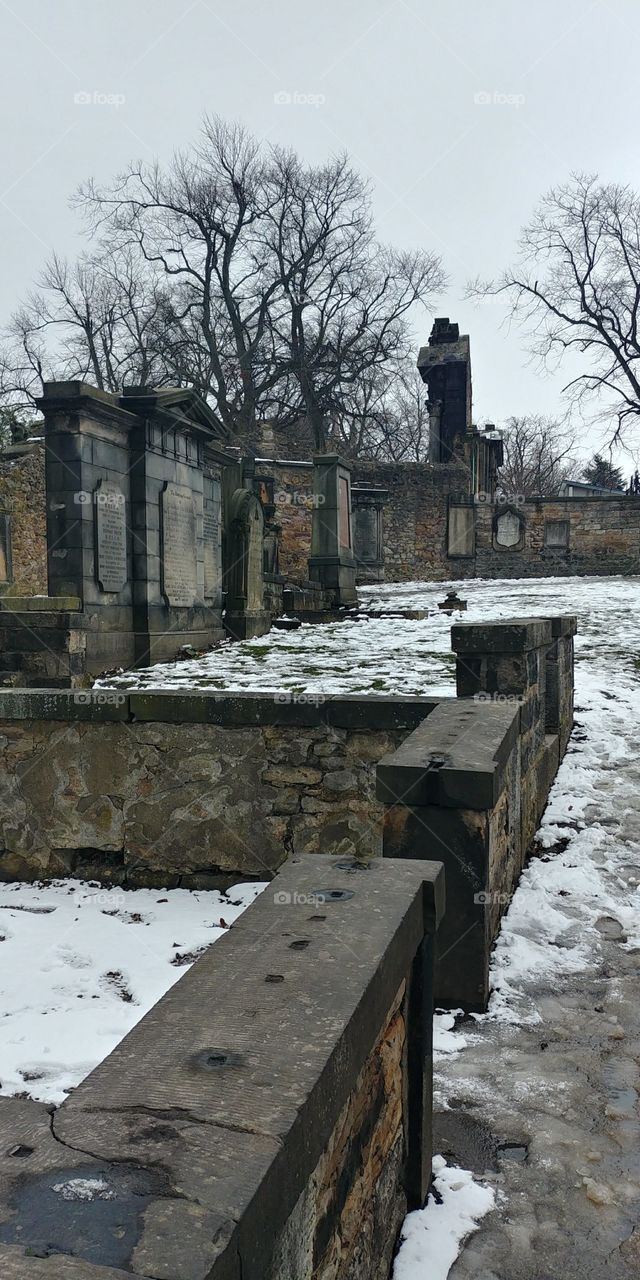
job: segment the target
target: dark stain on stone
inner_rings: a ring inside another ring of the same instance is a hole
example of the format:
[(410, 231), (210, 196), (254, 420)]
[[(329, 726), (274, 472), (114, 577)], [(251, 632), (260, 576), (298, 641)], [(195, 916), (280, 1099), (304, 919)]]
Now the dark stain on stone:
[(345, 901), (354, 897), (354, 891), (341, 889), (325, 889), (321, 890), (314, 890), (311, 895), (318, 903), (327, 903), (339, 901)]
[(242, 1056), (226, 1049), (220, 1048), (205, 1048), (191, 1058), (191, 1063), (196, 1069), (208, 1072), (215, 1072), (227, 1068), (240, 1066), (243, 1062)]
[(125, 1267), (140, 1237), (145, 1209), (153, 1200), (170, 1194), (168, 1180), (163, 1173), (134, 1165), (102, 1164), (96, 1163), (51, 1170), (20, 1182), (11, 1204), (14, 1216), (0, 1224), (0, 1243), (21, 1246), (29, 1257), (71, 1256), (105, 1267)]
[(498, 1145), (498, 1154), (499, 1158), (518, 1163), (525, 1163), (528, 1157), (528, 1144), (524, 1143), (510, 1142), (505, 1142)]

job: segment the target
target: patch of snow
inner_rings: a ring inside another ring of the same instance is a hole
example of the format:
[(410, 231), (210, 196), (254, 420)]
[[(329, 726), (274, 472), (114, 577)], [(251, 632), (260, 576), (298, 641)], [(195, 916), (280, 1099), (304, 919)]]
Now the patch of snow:
[(103, 1179), (98, 1178), (90, 1179), (76, 1178), (53, 1186), (54, 1192), (60, 1194), (65, 1201), (73, 1201), (89, 1202), (98, 1199), (105, 1200), (114, 1199), (114, 1193), (109, 1188), (108, 1183)]
[(496, 1207), (496, 1195), (492, 1188), (474, 1180), (473, 1173), (454, 1167), (448, 1167), (443, 1157), (437, 1155), (433, 1162), (434, 1179), (433, 1188), (425, 1208), (410, 1213), (405, 1220), (402, 1231), (401, 1244), (394, 1265), (393, 1280), (446, 1280), (452, 1266), (459, 1254), (464, 1240), (477, 1229), (483, 1217)]
[(0, 1095), (27, 1094), (36, 1100), (56, 1104), (114, 1049), (121, 1039), (181, 976), (201, 951), (217, 940), (265, 886), (257, 883), (241, 883), (226, 892), (105, 888), (71, 879), (46, 885), (0, 884)]

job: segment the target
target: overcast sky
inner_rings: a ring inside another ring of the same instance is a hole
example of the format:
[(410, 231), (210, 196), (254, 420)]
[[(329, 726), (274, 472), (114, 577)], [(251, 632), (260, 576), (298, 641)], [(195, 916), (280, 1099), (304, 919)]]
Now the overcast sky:
[(311, 161), (344, 148), (372, 182), (379, 236), (402, 246), (419, 245), (440, 252), (452, 286), (436, 307), (471, 334), (475, 421), (534, 411), (558, 412), (563, 377), (543, 377), (528, 366), (522, 332), (501, 327), (506, 312), (500, 304), (473, 305), (463, 299), (468, 278), (491, 275), (510, 260), (518, 232), (544, 190), (579, 168), (638, 186), (638, 58), (640, 18), (639, 0), (438, 0), (268, 0), (0, 0), (2, 134), (0, 184), (2, 322), (32, 283), (52, 249), (71, 256), (80, 246), (80, 226), (67, 201), (78, 183), (91, 175), (105, 181), (134, 157), (169, 159), (173, 150), (194, 140), (205, 111), (240, 120), (259, 136), (294, 146)]

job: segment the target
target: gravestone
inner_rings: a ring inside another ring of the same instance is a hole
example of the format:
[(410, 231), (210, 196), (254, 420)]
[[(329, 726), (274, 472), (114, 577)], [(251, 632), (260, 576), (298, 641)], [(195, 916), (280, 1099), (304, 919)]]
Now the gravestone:
[(12, 580), (11, 530), (11, 518), (9, 513), (5, 511), (0, 511), (0, 591), (11, 584)]
[(389, 490), (362, 485), (351, 487), (351, 497), (353, 516), (354, 552), (357, 564), (357, 581), (364, 583), (380, 582), (384, 580), (384, 538), (383, 517), (384, 509), (389, 497)]
[(356, 579), (356, 561), (353, 550), (350, 468), (336, 454), (324, 455), (318, 454), (313, 457), (313, 504), (311, 554), (308, 562), (310, 580), (319, 582), (330, 595), (334, 606), (357, 604)]
[(517, 512), (507, 508), (495, 518), (495, 543), (498, 548), (510, 550), (519, 547), (522, 541), (524, 525), (523, 519)]

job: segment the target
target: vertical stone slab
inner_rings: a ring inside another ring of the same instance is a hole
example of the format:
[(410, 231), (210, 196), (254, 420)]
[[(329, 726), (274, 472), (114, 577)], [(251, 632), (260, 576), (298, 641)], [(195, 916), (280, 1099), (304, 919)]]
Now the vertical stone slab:
[(452, 628), (452, 647), (456, 653), (456, 678), (458, 697), (520, 702), (523, 842), (525, 849), (530, 845), (545, 806), (555, 750), (557, 764), (557, 745), (546, 741), (546, 695), (547, 653), (553, 641), (551, 619), (525, 618), (502, 623), (458, 624)]
[(99, 587), (105, 593), (118, 593), (126, 586), (128, 579), (128, 538), (126, 504), (126, 497), (121, 487), (111, 482), (102, 480), (97, 487), (95, 497), (96, 531), (96, 574)]
[(350, 468), (336, 455), (324, 455), (316, 454), (314, 460), (312, 538), (309, 571), (310, 578), (321, 583), (324, 588), (331, 593), (335, 606), (355, 604), (357, 600), (356, 583), (356, 561), (353, 551)]
[(242, 487), (234, 490), (225, 504), (225, 547), (224, 551), (225, 603), (225, 629), (232, 638), (244, 639), (263, 634), (270, 629), (270, 616), (264, 607), (264, 569), (263, 554), (264, 522), (261, 504), (252, 489)]
[(0, 591), (11, 583), (13, 578), (12, 567), (11, 526), (11, 517), (8, 511), (0, 510)]
[(559, 748), (560, 758), (564, 755), (572, 731), (574, 715), (574, 638), (577, 628), (577, 618), (568, 614), (551, 617), (553, 640), (546, 653), (546, 708), (545, 725), (547, 734), (557, 734), (559, 739)]
[(357, 565), (357, 583), (384, 582), (384, 508), (390, 496), (387, 489), (359, 485), (351, 487), (351, 497), (353, 520), (354, 553)]
[(196, 496), (192, 490), (168, 481), (161, 493), (161, 544), (162, 590), (168, 604), (174, 607), (190, 608), (195, 604), (198, 590), (196, 522)]

